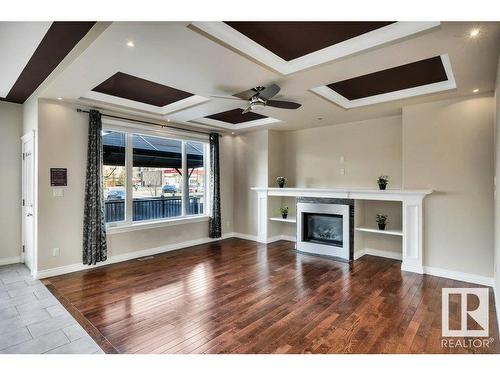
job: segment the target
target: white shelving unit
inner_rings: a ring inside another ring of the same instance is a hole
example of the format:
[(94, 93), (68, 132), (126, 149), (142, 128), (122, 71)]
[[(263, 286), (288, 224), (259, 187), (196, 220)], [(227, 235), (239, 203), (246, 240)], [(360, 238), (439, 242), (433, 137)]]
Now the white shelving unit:
[(400, 236), (402, 237), (403, 235), (403, 231), (401, 230), (380, 230), (375, 228), (363, 227), (356, 227), (355, 230), (357, 231), (366, 232), (383, 234), (387, 235)]
[(251, 189), (257, 193), (257, 232), (258, 242), (267, 243), (275, 237), (269, 236), (268, 226), (275, 222), (280, 222), (296, 223), (295, 218), (284, 219), (277, 217), (271, 217), (267, 214), (276, 215), (280, 206), (270, 198), (275, 197), (295, 199), (299, 197), (352, 199), (367, 205), (371, 201), (400, 202), (400, 212), (401, 218), (394, 223), (395, 228), (401, 226), (402, 230), (391, 230), (381, 231), (363, 223), (365, 218), (360, 217), (361, 221), (355, 223), (356, 234), (368, 240), (371, 236), (386, 235), (385, 239), (392, 242), (399, 238), (401, 239), (402, 265), (402, 270), (419, 273), (423, 273), (423, 199), (433, 191), (431, 190), (407, 190), (393, 189), (381, 190), (375, 189), (341, 188), (326, 189), (314, 188), (288, 188), (252, 187)]
[(270, 217), (269, 220), (274, 221), (290, 223), (296, 223), (296, 218), (294, 217), (289, 217), (286, 219), (281, 218), (283, 217)]

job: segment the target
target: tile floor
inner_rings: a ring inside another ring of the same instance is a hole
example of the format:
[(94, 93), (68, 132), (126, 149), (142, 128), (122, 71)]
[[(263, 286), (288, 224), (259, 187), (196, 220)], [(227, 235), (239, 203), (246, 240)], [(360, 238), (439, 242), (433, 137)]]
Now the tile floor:
[(83, 354), (104, 353), (87, 333), (46, 288), (40, 281), (32, 278), (27, 267), (21, 264), (0, 266), (0, 353), (22, 353), (39, 354), (43, 353), (70, 354)]

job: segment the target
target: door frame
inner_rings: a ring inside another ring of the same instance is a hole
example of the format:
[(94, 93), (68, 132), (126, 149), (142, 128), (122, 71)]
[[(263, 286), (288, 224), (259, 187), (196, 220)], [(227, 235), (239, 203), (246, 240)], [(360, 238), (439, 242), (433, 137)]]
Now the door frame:
[(26, 230), (25, 226), (24, 209), (22, 199), (23, 201), (25, 195), (24, 172), (24, 144), (29, 141), (32, 141), (33, 171), (33, 234), (33, 242), (31, 275), (35, 277), (38, 269), (37, 234), (38, 227), (37, 223), (38, 211), (38, 204), (37, 206), (38, 198), (38, 162), (36, 146), (37, 146), (37, 135), (35, 130), (32, 130), (21, 137), (21, 148), (22, 152), (21, 159), (21, 172), (22, 176), (21, 197), (21, 233), (22, 239), (21, 237), (20, 259), (23, 264), (25, 260), (25, 254), (23, 250), (25, 245)]

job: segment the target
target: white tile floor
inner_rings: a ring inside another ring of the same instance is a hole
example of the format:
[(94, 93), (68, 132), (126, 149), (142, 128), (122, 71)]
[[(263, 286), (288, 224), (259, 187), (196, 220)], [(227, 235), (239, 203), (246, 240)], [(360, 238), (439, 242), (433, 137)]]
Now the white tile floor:
[(104, 353), (86, 332), (47, 289), (40, 281), (32, 278), (27, 267), (21, 264), (0, 266), (0, 353), (31, 353), (83, 354)]

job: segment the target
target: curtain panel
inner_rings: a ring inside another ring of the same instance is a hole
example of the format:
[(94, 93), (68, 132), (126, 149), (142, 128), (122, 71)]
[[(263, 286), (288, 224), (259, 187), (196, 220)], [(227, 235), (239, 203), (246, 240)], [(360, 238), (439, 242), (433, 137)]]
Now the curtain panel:
[(221, 227), (220, 189), (219, 146), (219, 133), (211, 133), (209, 138), (210, 142), (210, 197), (209, 222), (209, 238), (220, 238), (222, 234)]
[(104, 206), (103, 187), (102, 164), (103, 155), (102, 148), (102, 135), (101, 137), (102, 126), (101, 115), (99, 111), (91, 110), (89, 114), (88, 148), (85, 192), (84, 211), (83, 246), (83, 264), (94, 265), (98, 262), (105, 261), (107, 257), (106, 226), (104, 216)]

